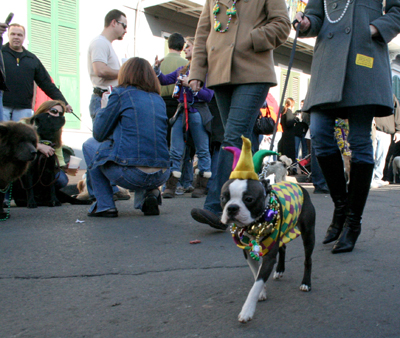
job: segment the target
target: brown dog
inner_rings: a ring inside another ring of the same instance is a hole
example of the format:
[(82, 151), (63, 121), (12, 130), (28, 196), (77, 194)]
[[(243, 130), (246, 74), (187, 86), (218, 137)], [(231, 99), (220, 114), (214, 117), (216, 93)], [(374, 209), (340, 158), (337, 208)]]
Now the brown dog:
[(36, 148), (38, 140), (36, 133), (32, 127), (25, 124), (11, 121), (0, 123), (0, 196), (0, 219), (8, 218), (8, 213), (5, 213), (3, 209), (3, 202), (5, 194), (10, 184), (22, 176), (27, 171), (29, 164), (35, 157), (37, 152)]

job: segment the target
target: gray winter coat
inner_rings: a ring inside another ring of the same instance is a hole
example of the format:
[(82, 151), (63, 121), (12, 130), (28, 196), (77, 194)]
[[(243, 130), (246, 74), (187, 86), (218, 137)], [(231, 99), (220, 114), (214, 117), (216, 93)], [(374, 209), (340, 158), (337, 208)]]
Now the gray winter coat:
[[(310, 86), (304, 104), (303, 111), (308, 111), (313, 107), (330, 108), (337, 108), (368, 105), (378, 105), (383, 109), (377, 109), (376, 116), (386, 116), (392, 114), (393, 107), (391, 70), (387, 44), (400, 32), (400, 0), (386, 0), (386, 14), (383, 15), (383, 0), (349, 0), (349, 5), (342, 19), (337, 23), (330, 23), (324, 14), (324, 0), (309, 0), (305, 13), (311, 23), (310, 30), (300, 33), (301, 37), (317, 37), (312, 65)], [(326, 0), (329, 17), (333, 20), (339, 19), (344, 10), (348, 0)], [(370, 23), (378, 29), (380, 36), (372, 38), (370, 32)]]

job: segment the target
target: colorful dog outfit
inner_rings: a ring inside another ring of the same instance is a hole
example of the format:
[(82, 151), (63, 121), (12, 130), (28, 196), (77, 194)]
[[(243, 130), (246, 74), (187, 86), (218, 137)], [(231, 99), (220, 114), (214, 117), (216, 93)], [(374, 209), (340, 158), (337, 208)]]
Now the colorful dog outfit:
[[(299, 185), (289, 182), (281, 182), (273, 184), (269, 202), (266, 206), (265, 211), (255, 223), (244, 228), (240, 228), (235, 225), (230, 226), (233, 239), (237, 246), (242, 249), (248, 250), (251, 257), (256, 260), (270, 251), (279, 238), (279, 247), (298, 237), (301, 233), (296, 227), (297, 222), (302, 209), (304, 198), (303, 193)], [(236, 166), (232, 172), (230, 179), (258, 179), (257, 173), (255, 176), (253, 160), (251, 158), (251, 142), (242, 136), (243, 141), (243, 145), (241, 154)], [(255, 158), (259, 161), (260, 157), (255, 155), (253, 159)]]

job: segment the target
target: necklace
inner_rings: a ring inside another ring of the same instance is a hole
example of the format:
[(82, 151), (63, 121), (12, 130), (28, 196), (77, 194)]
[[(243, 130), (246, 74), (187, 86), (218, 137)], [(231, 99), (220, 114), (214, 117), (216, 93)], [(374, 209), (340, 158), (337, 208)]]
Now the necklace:
[(324, 0), (324, 11), (327, 18), (329, 22), (333, 24), (338, 23), (342, 19), (345, 14), (347, 10), (351, 0), (347, 0), (345, 7), (342, 13), (338, 19), (334, 20), (333, 20), (330, 18), (328, 13), (326, 0)]
[(235, 6), (238, 0), (235, 0), (230, 8), (226, 10), (226, 15), (228, 15), (228, 20), (227, 25), (225, 29), (221, 29), (222, 25), (217, 19), (217, 15), (220, 11), (219, 0), (217, 0), (216, 3), (213, 8), (214, 20), (214, 30), (221, 33), (226, 33), (224, 32), (228, 31), (232, 16), (235, 16), (237, 11)]

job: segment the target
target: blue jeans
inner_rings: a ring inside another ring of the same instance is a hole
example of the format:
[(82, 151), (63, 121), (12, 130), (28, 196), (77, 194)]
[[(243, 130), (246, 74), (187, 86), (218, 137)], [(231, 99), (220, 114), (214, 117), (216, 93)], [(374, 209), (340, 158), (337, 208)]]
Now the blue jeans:
[(181, 165), (181, 171), (182, 175), (179, 181), (179, 183), (182, 187), (186, 189), (187, 188), (193, 184), (193, 164), (191, 156), (191, 147), (186, 145), (185, 148), (184, 152), (184, 156)]
[(315, 149), (313, 146), (313, 142), (311, 142), (311, 177), (313, 185), (316, 190), (324, 190), (329, 191), (326, 181), (319, 164), (315, 154)]
[[(195, 145), (198, 158), (198, 168), (200, 172), (211, 172), (211, 158), (209, 150), (209, 137), (203, 125), (200, 113), (196, 112), (194, 113), (189, 113), (189, 129)], [(170, 157), (172, 165), (171, 167), (171, 171), (181, 171), (181, 163), (185, 149), (185, 145), (183, 131), (183, 123), (184, 113), (181, 113), (174, 124), (171, 131), (171, 138)]]
[(307, 145), (307, 144), (306, 140), (304, 136), (302, 137), (295, 136), (295, 151), (296, 159), (300, 159), (299, 154), (300, 146), (301, 144), (301, 151), (302, 155), (301, 158), (303, 158), (308, 154)]
[(68, 177), (65, 172), (61, 169), (60, 170), (56, 175), (57, 181), (56, 179), (55, 186), (57, 190), (66, 187), (69, 181)]
[(99, 109), (101, 109), (101, 97), (95, 94), (92, 94), (89, 106), (89, 110), (92, 120), (94, 120), (96, 114)]
[(18, 122), (19, 121), (23, 118), (32, 117), (33, 114), (32, 109), (28, 108), (29, 109), (19, 109), (3, 106), (3, 120), (6, 121), (10, 121), (10, 120)]
[[(115, 203), (113, 199), (113, 189), (111, 184), (119, 185), (127, 189), (134, 190), (135, 194), (134, 205), (135, 209), (141, 209), (145, 196), (146, 192), (156, 189), (167, 181), (170, 175), (170, 170), (160, 170), (154, 173), (146, 173), (135, 167), (121, 166), (113, 162), (109, 162), (93, 169), (88, 169), (87, 174), (90, 178), (96, 202), (90, 207), (89, 212), (92, 212), (96, 207), (96, 212), (99, 212), (115, 208)], [(83, 152), (86, 163), (91, 163), (100, 143), (93, 138), (89, 138), (83, 145)], [(159, 197), (159, 204), (161, 204), (161, 197)]]
[[(90, 115), (93, 122), (97, 111), (101, 109), (101, 97), (97, 95), (93, 94), (92, 94), (90, 103), (89, 108)], [(94, 197), (93, 193), (92, 186), (89, 175), (87, 175), (87, 185), (89, 196)], [(117, 186), (116, 185), (112, 185), (113, 191), (115, 193), (119, 192), (119, 190)]]
[(373, 146), (371, 137), (372, 123), (377, 106), (357, 106), (345, 108), (338, 110), (312, 110), (310, 127), (311, 137), (315, 150), (316, 156), (329, 156), (334, 154), (339, 150), (338, 145), (334, 135), (335, 120), (341, 112), (346, 111), (349, 123), (349, 133), (348, 140), (350, 145), (350, 149), (352, 153), (352, 162), (357, 163), (374, 163)]
[[(254, 125), (260, 109), (265, 100), (270, 87), (270, 83), (258, 83), (254, 84), (246, 84), (219, 86), (213, 88), (214, 90), (221, 118), (225, 131), (222, 147), (229, 146), (233, 146), (241, 149), (242, 145), (242, 135), (250, 139), (252, 138)], [(214, 176), (213, 184), (210, 188), (204, 206), (205, 209), (218, 215), (222, 210), (220, 203), (220, 195), (222, 186), (228, 180), (232, 170), (233, 156), (230, 152), (220, 150), (218, 158), (217, 171)]]

